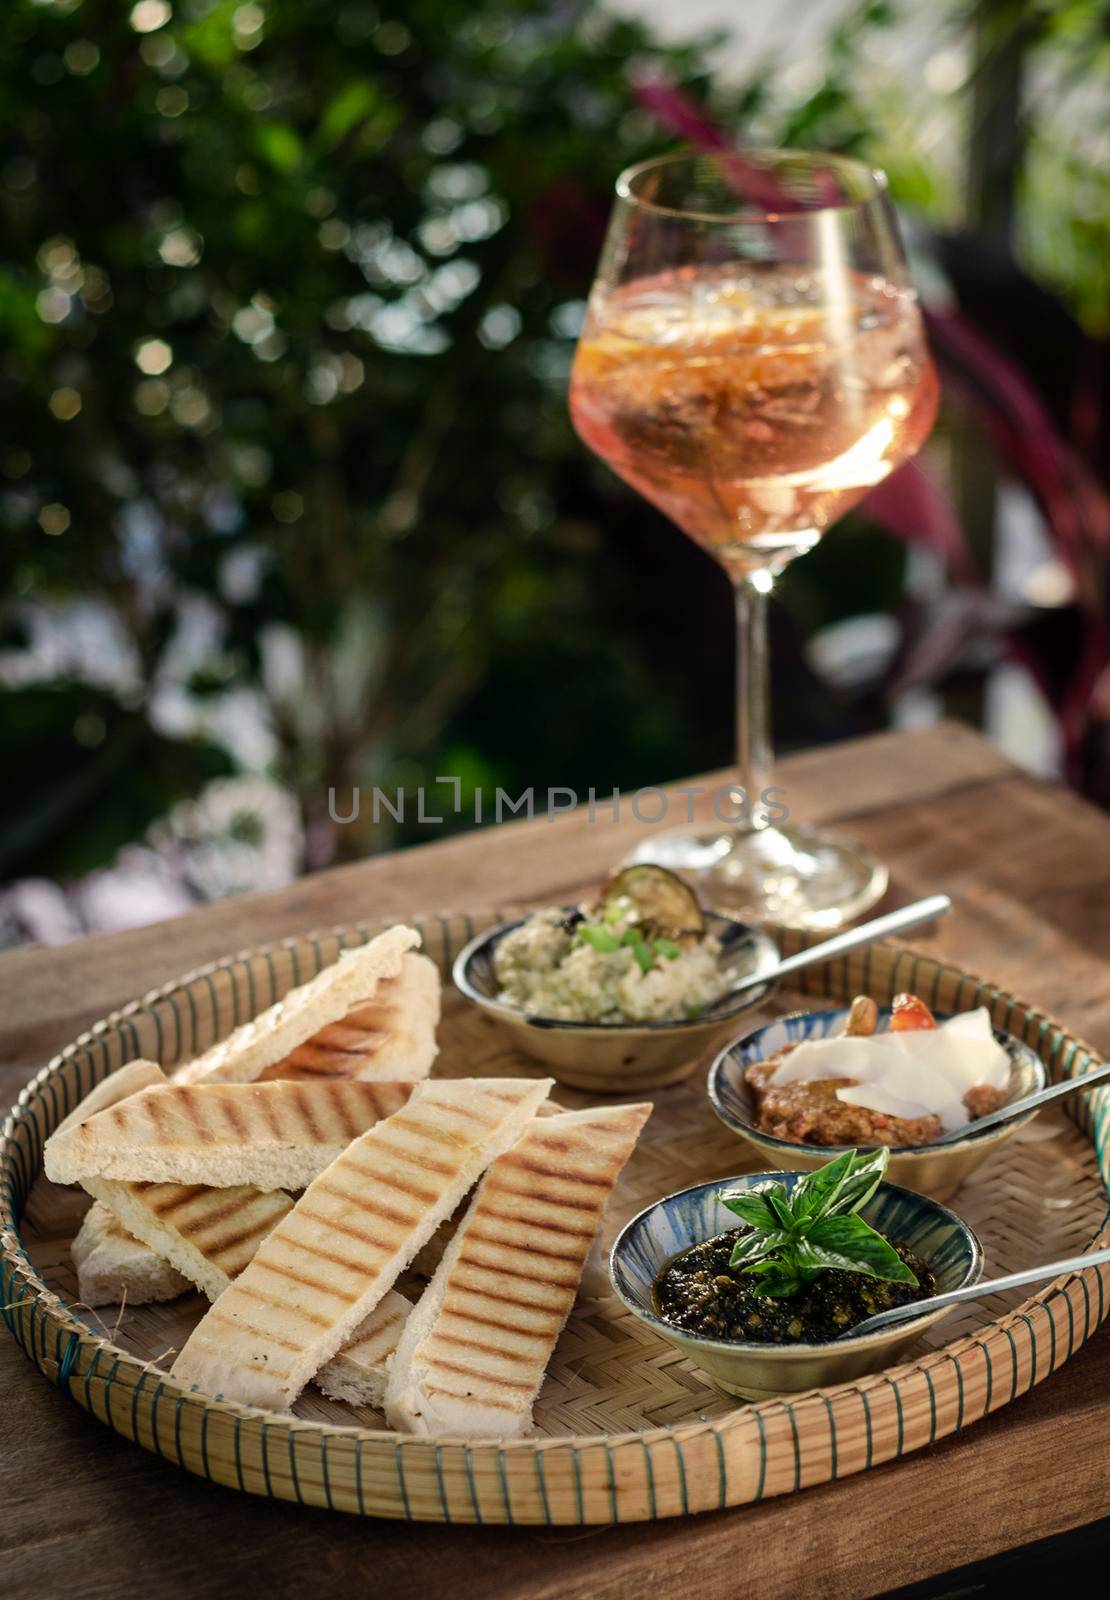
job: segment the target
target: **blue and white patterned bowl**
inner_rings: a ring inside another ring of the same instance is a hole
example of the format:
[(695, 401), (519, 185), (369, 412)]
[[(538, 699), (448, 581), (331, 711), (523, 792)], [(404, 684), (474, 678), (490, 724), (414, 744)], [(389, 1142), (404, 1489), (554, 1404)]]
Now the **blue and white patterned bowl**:
[[(665, 1338), (728, 1392), (753, 1400), (847, 1381), (891, 1365), (945, 1309), (857, 1338), (848, 1337), (830, 1343), (780, 1345), (713, 1340), (680, 1330), (663, 1321), (654, 1307), (653, 1286), (660, 1271), (680, 1252), (721, 1232), (742, 1227), (742, 1220), (723, 1206), (717, 1195), (725, 1189), (747, 1189), (773, 1178), (792, 1190), (802, 1172), (752, 1173), (702, 1184), (663, 1198), (632, 1219), (618, 1235), (610, 1255), (610, 1277), (617, 1296), (641, 1321)], [(915, 1192), (883, 1182), (860, 1215), (894, 1242), (907, 1246), (929, 1266), (937, 1279), (937, 1293), (976, 1283), (983, 1271), (983, 1249), (971, 1228), (947, 1208)]]
[[(696, 1018), (636, 1023), (586, 1023), (533, 1016), (499, 998), (501, 987), (494, 968), (494, 957), (500, 941), (527, 919), (520, 917), (481, 932), (460, 951), (453, 965), (453, 981), (461, 993), (505, 1030), (519, 1049), (545, 1065), (564, 1084), (594, 1092), (619, 1093), (663, 1087), (687, 1077), (730, 1030), (739, 1014), (761, 1003), (771, 989), (771, 981), (739, 994), (727, 992)], [(726, 976), (745, 977), (773, 969), (781, 955), (768, 933), (709, 911), (704, 913), (707, 930), (721, 942), (719, 967)], [(569, 921), (582, 917), (578, 907), (561, 907)]]
[[(785, 1046), (813, 1038), (824, 1038), (842, 1032), (849, 1013), (847, 1007), (835, 1010), (803, 1012), (783, 1017), (741, 1036), (722, 1050), (710, 1068), (707, 1085), (710, 1102), (721, 1121), (752, 1145), (763, 1159), (777, 1168), (811, 1170), (825, 1163), (844, 1148), (801, 1144), (763, 1132), (756, 1125), (755, 1099), (743, 1076), (747, 1067), (780, 1052)], [(972, 1122), (965, 1137), (950, 1144), (915, 1146), (892, 1150), (887, 1179), (939, 1200), (946, 1200), (969, 1174), (1037, 1113), (1032, 1112), (1000, 1127), (977, 1133)], [(1046, 1086), (1045, 1067), (1032, 1047), (996, 1028), (995, 1037), (1010, 1057), (1011, 1075), (1005, 1098), (1008, 1102), (1037, 1092)], [(879, 1032), (888, 1030), (891, 1008), (879, 1009)]]

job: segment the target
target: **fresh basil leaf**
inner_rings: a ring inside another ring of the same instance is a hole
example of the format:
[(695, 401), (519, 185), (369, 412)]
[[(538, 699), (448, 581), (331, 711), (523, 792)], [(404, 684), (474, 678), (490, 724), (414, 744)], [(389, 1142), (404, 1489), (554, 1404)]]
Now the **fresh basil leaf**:
[(824, 1214), (834, 1202), (845, 1179), (854, 1165), (856, 1151), (846, 1151), (840, 1156), (809, 1173), (804, 1174), (795, 1185), (791, 1197), (792, 1208), (796, 1219), (816, 1218)]
[(730, 1267), (740, 1267), (760, 1260), (779, 1251), (788, 1240), (783, 1232), (764, 1233), (753, 1229), (751, 1232), (741, 1235), (734, 1244), (730, 1258)]
[(756, 1292), (775, 1298), (785, 1298), (797, 1293), (803, 1286), (803, 1279), (788, 1266), (776, 1261), (766, 1261), (745, 1269), (757, 1279), (752, 1286)]
[(752, 1186), (746, 1193), (758, 1194), (767, 1198), (773, 1206), (777, 1216), (786, 1218), (788, 1223), (792, 1223), (794, 1219), (789, 1194), (784, 1184), (777, 1180), (768, 1180)]
[(885, 1238), (856, 1214), (822, 1218), (795, 1247), (799, 1262), (802, 1266), (844, 1270), (890, 1281), (917, 1285), (918, 1279)]
[(857, 1212), (871, 1198), (886, 1173), (890, 1152), (885, 1146), (866, 1154), (856, 1151), (856, 1161), (841, 1186), (832, 1209), (826, 1215)]
[(620, 942), (608, 929), (596, 924), (581, 923), (578, 927), (576, 932), (579, 939), (601, 953), (612, 953), (620, 948)]
[(718, 1194), (719, 1201), (731, 1212), (739, 1216), (754, 1228), (767, 1232), (779, 1230), (779, 1220), (766, 1195), (753, 1191), (723, 1191)]
[(813, 1220), (846, 1211), (855, 1211), (871, 1197), (885, 1172), (890, 1152), (884, 1147), (872, 1152), (848, 1151), (799, 1180), (793, 1191), (792, 1206), (796, 1218)]

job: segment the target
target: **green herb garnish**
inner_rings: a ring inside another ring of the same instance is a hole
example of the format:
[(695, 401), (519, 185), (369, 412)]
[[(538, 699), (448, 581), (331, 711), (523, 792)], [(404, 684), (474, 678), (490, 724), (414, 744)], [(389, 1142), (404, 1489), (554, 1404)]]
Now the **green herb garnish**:
[(680, 958), (683, 952), (681, 946), (667, 938), (657, 938), (653, 941), (652, 948), (656, 956), (671, 960)]
[(579, 939), (601, 953), (612, 953), (620, 948), (620, 942), (615, 935), (606, 928), (597, 924), (581, 923), (576, 930), (576, 934)]
[(889, 1242), (858, 1215), (859, 1209), (870, 1199), (885, 1173), (890, 1152), (886, 1147), (869, 1154), (849, 1151), (798, 1180), (791, 1194), (781, 1182), (771, 1181), (745, 1191), (721, 1191), (720, 1202), (749, 1225), (734, 1245), (729, 1266), (756, 1276), (756, 1290), (774, 1297), (792, 1296), (820, 1272), (833, 1269), (863, 1274), (888, 1281), (917, 1284), (917, 1278)]
[(636, 960), (642, 972), (646, 974), (653, 965), (654, 957), (641, 931), (636, 927), (631, 927), (625, 931), (621, 941), (622, 945), (631, 949)]

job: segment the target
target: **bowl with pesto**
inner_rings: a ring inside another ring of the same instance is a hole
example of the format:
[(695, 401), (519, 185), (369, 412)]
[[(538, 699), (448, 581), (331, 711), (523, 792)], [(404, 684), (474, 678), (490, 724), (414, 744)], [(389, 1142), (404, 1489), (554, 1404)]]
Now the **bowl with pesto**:
[(893, 1364), (945, 1310), (853, 1338), (851, 1328), (876, 1313), (977, 1282), (982, 1272), (984, 1253), (973, 1231), (951, 1211), (925, 1196), (883, 1181), (890, 1153), (885, 1149), (846, 1152), (812, 1172), (758, 1173), (702, 1184), (662, 1199), (635, 1217), (618, 1236), (610, 1255), (610, 1276), (616, 1294), (639, 1319), (674, 1345), (727, 1392), (754, 1400), (847, 1381)]
[[(886, 1008), (861, 994), (846, 1008), (795, 1013), (755, 1029), (723, 1048), (709, 1069), (707, 1094), (718, 1117), (752, 1146), (764, 1162), (785, 1168), (814, 1169), (845, 1148), (888, 1146), (892, 1150), (888, 1179), (943, 1201), (983, 1162), (1032, 1118), (1036, 1111), (978, 1132), (977, 1119), (1046, 1087), (1045, 1066), (1031, 1046), (992, 1026), (986, 1007), (936, 1016), (918, 995), (898, 994)], [(941, 1135), (959, 1135), (937, 1145)]]
[(667, 870), (641, 863), (614, 875), (591, 904), (545, 907), (482, 932), (461, 950), (452, 975), (459, 991), (505, 1029), (519, 1048), (544, 1064), (565, 1084), (598, 1092), (618, 1092), (659, 1087), (686, 1077), (725, 1034), (736, 1016), (761, 1002), (771, 983), (733, 994), (739, 980), (773, 969), (780, 958), (774, 942), (762, 931), (702, 909), (691, 889)]

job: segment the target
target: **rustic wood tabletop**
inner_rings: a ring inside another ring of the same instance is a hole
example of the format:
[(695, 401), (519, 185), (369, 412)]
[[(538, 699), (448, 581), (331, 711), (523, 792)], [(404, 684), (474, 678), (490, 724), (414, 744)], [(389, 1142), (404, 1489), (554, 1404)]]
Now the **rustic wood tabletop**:
[[(1110, 1514), (1110, 1332), (1105, 1328), (1055, 1376), (997, 1415), (931, 1448), (856, 1478), (733, 1511), (654, 1524), (584, 1530), (489, 1530), (371, 1522), (239, 1495), (191, 1477), (112, 1434), (47, 1384), (7, 1337), (0, 1337), (0, 1382), (5, 1403), (0, 1448), (1, 1539), (7, 1596), (120, 1597), (140, 1588), (160, 1599), (376, 1593), (389, 1600), (449, 1593), (451, 1600), (601, 1600), (648, 1592), (661, 1599), (694, 1593), (707, 1600), (754, 1592), (770, 1600), (799, 1593), (831, 1599), (877, 1595), (1087, 1524)], [(1103, 1052), (1110, 1052), (1110, 820), (1071, 795), (1022, 775), (967, 728), (951, 723), (810, 752), (783, 762), (779, 779), (794, 817), (843, 824), (891, 864), (891, 905), (940, 889), (952, 895), (956, 909), (921, 945), (1036, 1001)], [(570, 813), (557, 819), (515, 823), (319, 874), (280, 892), (228, 901), (158, 926), (0, 957), (0, 1104), (9, 1105), (32, 1072), (99, 1015), (198, 963), (250, 944), (343, 921), (519, 899), (565, 901), (599, 877), (641, 831), (636, 822)]]

